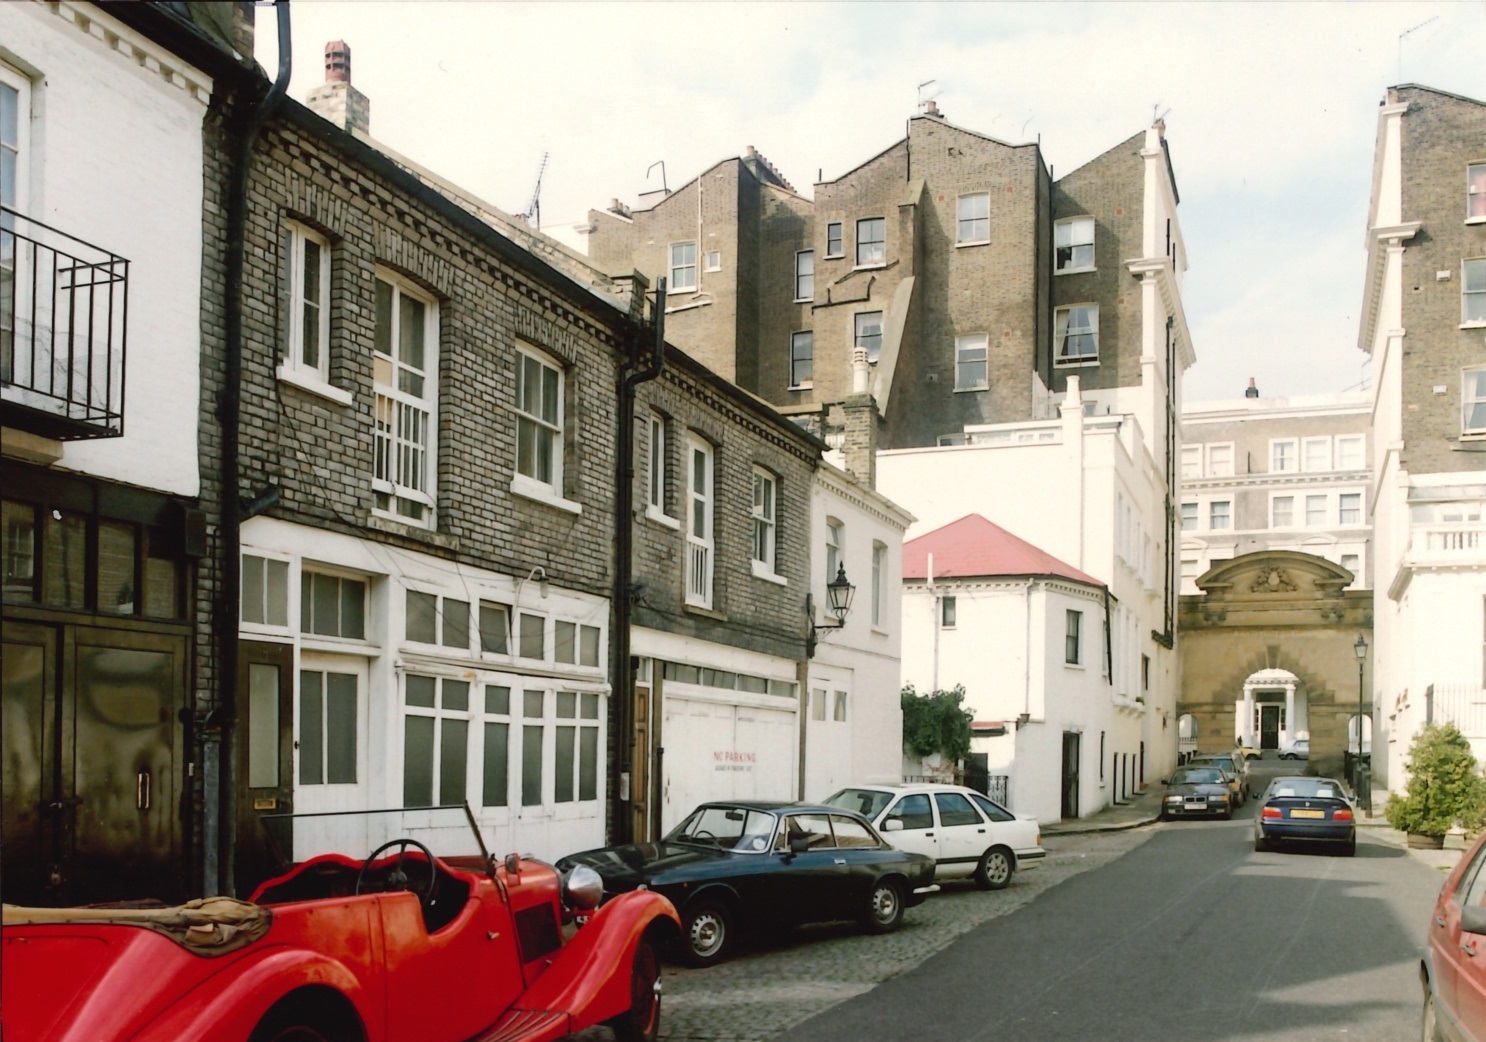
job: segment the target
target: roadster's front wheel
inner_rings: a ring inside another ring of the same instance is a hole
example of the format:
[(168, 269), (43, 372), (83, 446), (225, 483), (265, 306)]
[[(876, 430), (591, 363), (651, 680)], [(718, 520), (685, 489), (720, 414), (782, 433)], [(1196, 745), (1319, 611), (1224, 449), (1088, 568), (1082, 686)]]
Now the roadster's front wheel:
[(662, 990), (659, 961), (654, 944), (648, 939), (642, 939), (635, 950), (631, 984), (631, 1006), (627, 1011), (609, 1022), (617, 1042), (656, 1042), (659, 1029)]

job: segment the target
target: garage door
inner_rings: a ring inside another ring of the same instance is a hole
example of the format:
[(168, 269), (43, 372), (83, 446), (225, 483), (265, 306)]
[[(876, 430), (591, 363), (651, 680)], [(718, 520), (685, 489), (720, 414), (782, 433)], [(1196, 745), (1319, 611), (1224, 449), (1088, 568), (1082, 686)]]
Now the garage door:
[(662, 740), (664, 748), (663, 829), (668, 831), (698, 804), (715, 799), (794, 799), (796, 791), (797, 728), (795, 708), (778, 709), (719, 702), (677, 695), (672, 688), (666, 692)]

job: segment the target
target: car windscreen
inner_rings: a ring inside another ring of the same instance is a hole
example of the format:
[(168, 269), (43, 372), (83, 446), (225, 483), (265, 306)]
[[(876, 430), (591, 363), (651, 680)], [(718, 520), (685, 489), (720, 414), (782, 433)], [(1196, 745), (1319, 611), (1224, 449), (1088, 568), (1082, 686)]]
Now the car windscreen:
[(892, 793), (879, 790), (860, 788), (846, 788), (835, 793), (825, 801), (826, 805), (856, 812), (869, 820), (874, 820), (881, 811), (893, 798)]
[(1215, 768), (1197, 768), (1180, 770), (1174, 773), (1170, 781), (1170, 785), (1201, 784), (1222, 784), (1224, 780), (1223, 772)]
[(1340, 783), (1330, 779), (1301, 777), (1276, 779), (1272, 784), (1267, 796), (1274, 798), (1346, 799), (1346, 794)]
[(1207, 768), (1216, 769), (1231, 774), (1235, 772), (1235, 767), (1231, 760), (1198, 758), (1188, 762), (1191, 764)]
[(748, 808), (728, 806), (707, 805), (697, 809), (666, 836), (666, 841), (712, 846), (738, 852), (758, 853), (767, 851), (774, 831), (775, 818), (771, 814)]

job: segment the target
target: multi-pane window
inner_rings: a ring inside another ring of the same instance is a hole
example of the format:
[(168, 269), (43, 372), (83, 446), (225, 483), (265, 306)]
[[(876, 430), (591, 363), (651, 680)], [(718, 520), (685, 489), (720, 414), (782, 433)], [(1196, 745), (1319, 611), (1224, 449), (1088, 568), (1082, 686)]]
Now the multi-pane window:
[(554, 661), (558, 663), (594, 667), (600, 666), (600, 651), (601, 629), (596, 626), (556, 619), (553, 626), (554, 638)]
[(1462, 434), (1486, 434), (1486, 367), (1463, 370), (1462, 379)]
[(868, 218), (856, 221), (856, 266), (885, 263), (885, 218)]
[(1359, 470), (1365, 466), (1365, 444), (1363, 435), (1350, 435), (1348, 436), (1338, 436), (1336, 440), (1336, 469), (1341, 470)]
[(1209, 503), (1209, 530), (1224, 530), (1231, 527), (1231, 501), (1225, 500), (1216, 500)]
[(1362, 520), (1362, 498), (1360, 493), (1342, 493), (1339, 497), (1339, 523), (1345, 525), (1361, 524)]
[(829, 222), (827, 226), (826, 245), (826, 258), (838, 258), (843, 256), (843, 226), (841, 222)]
[(1059, 308), (1055, 312), (1054, 335), (1054, 354), (1057, 365), (1074, 365), (1098, 362), (1098, 304), (1084, 304)]
[(1325, 526), (1327, 519), (1327, 503), (1328, 497), (1324, 495), (1306, 495), (1305, 500), (1305, 526), (1314, 527)]
[(538, 614), (522, 612), (518, 614), (517, 653), (520, 658), (546, 660), (546, 618)]
[(330, 254), (328, 241), (318, 233), (295, 222), (288, 225), (289, 241), (289, 284), (290, 294), (288, 344), (288, 360), (291, 368), (318, 375), (321, 380), (329, 379), (329, 324)]
[(795, 254), (794, 299), (798, 301), (811, 300), (814, 295), (814, 251), (800, 251)]
[(756, 467), (753, 472), (752, 528), (753, 532), (752, 560), (770, 572), (776, 571), (776, 501), (777, 481), (773, 475)]
[(1467, 165), (1467, 220), (1486, 219), (1486, 163)]
[(940, 601), (940, 623), (942, 628), (955, 628), (957, 621), (957, 600), (955, 596), (943, 596)]
[(669, 262), (670, 280), (668, 286), (669, 291), (684, 291), (697, 289), (697, 247), (695, 242), (680, 242), (671, 244), (669, 248)]
[(1081, 657), (1082, 651), (1081, 642), (1082, 620), (1083, 612), (1069, 609), (1066, 613), (1065, 656), (1065, 662), (1071, 664), (1078, 664), (1082, 661)]
[(479, 604), (478, 627), (481, 653), (505, 656), (510, 653), (510, 608), (506, 605), (482, 600)]
[(408, 641), (446, 646), (468, 651), (470, 646), (470, 632), (471, 612), (469, 602), (409, 589), (406, 593), (406, 607), (405, 634)]
[(241, 585), (242, 589), (241, 621), (246, 624), (282, 627), (288, 627), (288, 562), (244, 554), (242, 561)]
[(1317, 437), (1315, 438), (1305, 438), (1302, 443), (1302, 466), (1305, 471), (1325, 471), (1331, 469), (1331, 443), (1328, 437)]
[(482, 691), (483, 711), (481, 718), (481, 805), (487, 808), (508, 806), (509, 801), (510, 740), (512, 724), (512, 692), (509, 686), (497, 684), (485, 684)]
[(808, 330), (791, 333), (790, 385), (797, 388), (810, 387), (813, 383), (813, 331)]
[(366, 585), (364, 581), (305, 570), (302, 574), (301, 593), (300, 631), (307, 634), (357, 639), (364, 639)]
[(337, 784), (353, 784), (357, 782), (358, 701), (358, 678), (356, 674), (306, 669), (299, 673), (298, 709), (299, 727), (298, 746), (299, 758), (297, 783), (301, 785)]
[(429, 524), (435, 500), (433, 464), (436, 457), (434, 439), (437, 387), (435, 335), (437, 324), (436, 308), (432, 301), (392, 275), (377, 275), (376, 284), (374, 349), (375, 419), (375, 444), (374, 485), (377, 509), (411, 521)]
[(713, 447), (701, 438), (693, 436), (688, 439), (688, 487), (686, 603), (710, 609), (712, 602), (714, 555), (714, 488)]
[(1188, 445), (1181, 448), (1181, 478), (1202, 478), (1202, 469), (1203, 451), (1201, 445)]
[(959, 196), (957, 204), (957, 243), (963, 244), (989, 242), (989, 197), (988, 192)]
[(1207, 472), (1209, 476), (1233, 476), (1234, 446), (1230, 443), (1208, 445), (1207, 450)]
[(1293, 438), (1271, 441), (1270, 466), (1271, 472), (1290, 472), (1298, 469), (1297, 443)]
[(885, 616), (886, 585), (887, 577), (887, 547), (879, 542), (874, 542), (872, 550), (872, 590), (871, 621), (874, 626), (882, 626)]
[(956, 390), (985, 389), (988, 385), (987, 352), (988, 339), (987, 334), (980, 333), (956, 337)]
[(1271, 502), (1271, 527), (1278, 528), (1292, 527), (1294, 523), (1294, 496), (1276, 496)]
[(471, 723), (471, 684), (464, 680), (409, 674), (404, 678), (404, 773), (403, 806), (411, 807), (463, 804), (466, 799)]
[(854, 347), (866, 348), (868, 361), (874, 363), (879, 359), (882, 343), (882, 311), (857, 313), (854, 317)]
[(648, 510), (653, 514), (660, 514), (664, 512), (666, 495), (666, 479), (665, 456), (667, 437), (667, 422), (662, 415), (651, 412), (649, 420)]
[(834, 519), (827, 519), (825, 554), (825, 561), (826, 583), (834, 580), (844, 561), (844, 526), (841, 522)]
[(1486, 323), (1486, 259), (1465, 260), (1462, 265), (1462, 324), (1475, 324)]
[(1198, 502), (1183, 502), (1180, 506), (1181, 531), (1195, 531), (1198, 526)]
[(563, 446), (563, 374), (558, 367), (528, 351), (517, 351), (517, 378), (516, 401), (517, 425), (517, 473), (557, 492), (561, 489), (561, 478)]
[(1083, 216), (1056, 222), (1054, 228), (1055, 272), (1066, 272), (1092, 269), (1095, 264), (1095, 222), (1091, 216)]
[(545, 786), (549, 770), (552, 780), (551, 803), (597, 800), (598, 796), (598, 772), (600, 696), (592, 692), (525, 690), (521, 698), (520, 798), (522, 806), (538, 806), (547, 801)]
[[(24, 186), (30, 119), (29, 82), (9, 66), (0, 63), (0, 205), (15, 211), (26, 206)], [(4, 248), (0, 250), (0, 381), (9, 382), (13, 376), (16, 303), (15, 243), (7, 237)], [(9, 233), (15, 227), (12, 214), (0, 214), (0, 228)]]
[(1341, 554), (1339, 562), (1342, 567), (1353, 573), (1354, 577), (1360, 578), (1360, 556), (1356, 554)]

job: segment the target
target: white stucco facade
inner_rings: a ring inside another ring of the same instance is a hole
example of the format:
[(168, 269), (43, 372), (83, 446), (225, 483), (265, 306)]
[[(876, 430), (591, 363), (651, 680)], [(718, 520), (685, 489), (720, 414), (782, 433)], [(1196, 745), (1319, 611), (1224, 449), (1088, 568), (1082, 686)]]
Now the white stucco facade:
[[(84, 258), (89, 253), (64, 235), (128, 260), (127, 317), (127, 353), (117, 376), (127, 368), (123, 437), (62, 443), (6, 432), (7, 452), (19, 447), (34, 461), (55, 463), (56, 468), (190, 497), (199, 493), (198, 428), (202, 264), (203, 120), (212, 88), (211, 79), (90, 4), (0, 4), (0, 70), (20, 86), (22, 123), (15, 209), (22, 215), (7, 227)], [(17, 272), (22, 286), (28, 277), (23, 265)]]

